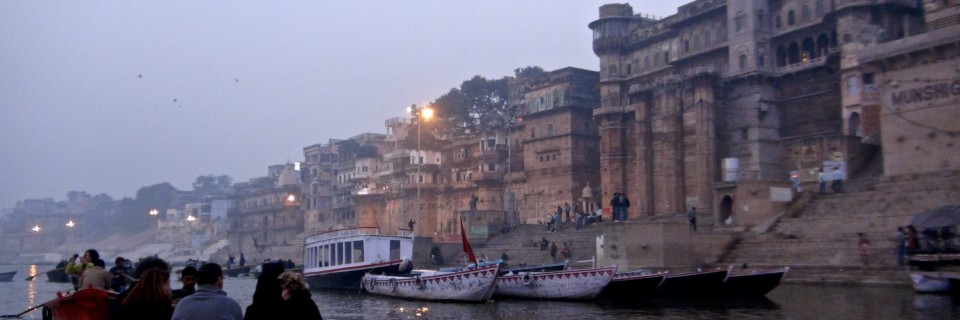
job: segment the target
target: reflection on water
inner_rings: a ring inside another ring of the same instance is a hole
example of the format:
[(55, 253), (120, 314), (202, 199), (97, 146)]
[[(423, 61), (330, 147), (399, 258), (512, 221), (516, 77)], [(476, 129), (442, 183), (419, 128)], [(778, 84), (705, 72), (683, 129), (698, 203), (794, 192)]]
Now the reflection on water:
[[(500, 300), (473, 304), (413, 301), (372, 296), (359, 291), (313, 291), (313, 297), (326, 319), (489, 319), (530, 320), (603, 319), (881, 319), (960, 319), (960, 303), (951, 296), (914, 294), (910, 286), (842, 286), (782, 285), (765, 298), (728, 300), (720, 299), (692, 300), (663, 300), (576, 302), (535, 301), (527, 300)], [(57, 291), (71, 290), (70, 283), (49, 283), (42, 275), (33, 281), (23, 281), (27, 276), (36, 275), (53, 267), (46, 266), (0, 265), (0, 271), (17, 270), (24, 273), (12, 282), (0, 282), (0, 315), (16, 314), (36, 304), (54, 298)], [(256, 281), (252, 278), (226, 278), (223, 289), (244, 308), (251, 303)], [(35, 311), (25, 315), (23, 319), (40, 319), (40, 311)], [(181, 286), (174, 276), (171, 282), (174, 288)]]

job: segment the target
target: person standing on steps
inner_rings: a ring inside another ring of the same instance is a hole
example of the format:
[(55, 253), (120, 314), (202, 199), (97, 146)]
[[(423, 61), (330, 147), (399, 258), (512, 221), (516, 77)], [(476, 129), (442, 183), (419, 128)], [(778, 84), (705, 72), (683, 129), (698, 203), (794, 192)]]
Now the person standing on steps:
[(907, 241), (907, 236), (905, 232), (903, 227), (898, 227), (894, 237), (897, 245), (897, 259), (898, 265), (903, 266), (905, 262), (906, 251)]
[(697, 216), (696, 207), (691, 207), (689, 211), (687, 212), (689, 223), (689, 229), (693, 231), (697, 231)]
[(859, 255), (864, 266), (869, 266), (869, 258), (871, 249), (871, 245), (870, 241), (864, 233), (858, 233), (858, 245)]
[(625, 194), (621, 193), (620, 196), (621, 218), (622, 222), (627, 220), (628, 218), (628, 209), (630, 206), (630, 202), (628, 198), (627, 198)]
[(552, 262), (556, 262), (556, 256), (558, 249), (558, 248), (555, 242), (552, 242), (550, 246), (550, 255), (552, 259)]
[(822, 195), (826, 193), (826, 176), (824, 172), (822, 166), (819, 170), (818, 177), (818, 185), (819, 187), (818, 194)]
[(565, 215), (566, 220), (565, 220), (567, 223), (572, 222), (570, 214), (571, 212), (571, 207), (569, 203), (570, 202), (565, 202), (563, 208)]
[(617, 223), (620, 219), (620, 206), (619, 199), (620, 193), (616, 192), (610, 201), (610, 205), (612, 216), (612, 221)]
[(477, 206), (478, 198), (475, 194), (472, 194), (470, 198), (469, 204), (470, 208), (471, 211), (475, 211), (477, 210)]
[(832, 173), (833, 183), (832, 181), (831, 189), (836, 193), (843, 193), (843, 173), (840, 169), (839, 167), (835, 167), (833, 172)]

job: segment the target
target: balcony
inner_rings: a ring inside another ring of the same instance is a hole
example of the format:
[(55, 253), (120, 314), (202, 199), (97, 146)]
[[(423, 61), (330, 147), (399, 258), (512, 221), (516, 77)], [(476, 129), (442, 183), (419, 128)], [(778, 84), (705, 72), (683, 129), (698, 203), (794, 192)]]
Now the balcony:
[(489, 181), (501, 181), (504, 175), (504, 173), (500, 171), (488, 171), (486, 172), (473, 172), (472, 177), (474, 182)]
[(809, 58), (806, 62), (802, 62), (784, 66), (775, 68), (774, 71), (778, 76), (780, 76), (805, 70), (823, 66), (827, 63), (828, 59), (827, 55), (816, 58), (810, 59)]
[(593, 117), (611, 114), (618, 114), (634, 112), (638, 105), (629, 105), (627, 106), (620, 106), (600, 107), (593, 110)]
[(606, 51), (611, 50), (619, 50), (623, 47), (626, 42), (628, 38), (627, 36), (606, 36), (593, 40), (593, 49), (595, 53), (599, 54)]

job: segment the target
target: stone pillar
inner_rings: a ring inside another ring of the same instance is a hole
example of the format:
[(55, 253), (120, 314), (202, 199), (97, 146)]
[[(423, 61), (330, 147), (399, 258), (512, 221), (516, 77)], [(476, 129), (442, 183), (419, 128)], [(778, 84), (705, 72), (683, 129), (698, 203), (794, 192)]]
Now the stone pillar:
[(633, 212), (639, 215), (654, 215), (654, 200), (655, 187), (653, 175), (654, 171), (654, 154), (652, 124), (653, 123), (652, 110), (653, 104), (651, 100), (652, 96), (648, 91), (640, 96), (635, 115), (637, 122), (636, 139), (637, 165), (635, 170), (638, 183), (638, 195), (632, 206)]

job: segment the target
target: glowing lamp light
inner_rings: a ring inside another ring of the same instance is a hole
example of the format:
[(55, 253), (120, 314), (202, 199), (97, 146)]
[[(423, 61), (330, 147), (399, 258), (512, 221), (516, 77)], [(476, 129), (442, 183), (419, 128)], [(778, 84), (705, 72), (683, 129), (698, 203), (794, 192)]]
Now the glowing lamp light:
[(424, 119), (428, 119), (432, 118), (434, 111), (430, 108), (426, 107), (422, 109), (421, 114)]
[(159, 211), (157, 209), (153, 209), (149, 211), (149, 214), (153, 216), (154, 216), (158, 215)]
[(38, 232), (42, 229), (38, 226), (40, 225), (36, 225), (30, 230), (33, 230), (34, 232)]
[(296, 198), (293, 194), (289, 194), (291, 195), (288, 195), (287, 200), (291, 202), (292, 202), (296, 200)]
[(75, 224), (71, 219), (69, 222), (65, 224), (66, 226), (71, 228), (75, 226)]
[(191, 215), (190, 214), (187, 218), (187, 221), (191, 221), (191, 222), (196, 220), (196, 217), (195, 217)]

